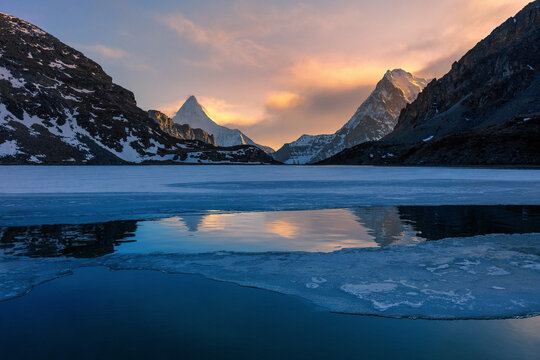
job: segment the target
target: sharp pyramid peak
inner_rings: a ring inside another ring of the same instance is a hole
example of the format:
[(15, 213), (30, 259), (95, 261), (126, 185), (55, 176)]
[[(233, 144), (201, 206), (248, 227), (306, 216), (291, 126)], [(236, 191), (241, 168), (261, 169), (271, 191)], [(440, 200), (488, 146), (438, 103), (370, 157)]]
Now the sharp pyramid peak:
[(198, 101), (196, 97), (194, 96), (196, 95), (191, 95), (187, 98), (186, 103), (191, 102), (199, 103), (198, 102)]
[(209, 114), (205, 107), (200, 103), (194, 95), (190, 95), (181, 107), (179, 111), (181, 110), (185, 110), (189, 109), (191, 111), (202, 111), (205, 115), (209, 116)]
[(184, 103), (183, 106), (188, 106), (192, 107), (194, 106), (198, 106), (202, 108), (202, 106), (194, 95), (190, 95)]

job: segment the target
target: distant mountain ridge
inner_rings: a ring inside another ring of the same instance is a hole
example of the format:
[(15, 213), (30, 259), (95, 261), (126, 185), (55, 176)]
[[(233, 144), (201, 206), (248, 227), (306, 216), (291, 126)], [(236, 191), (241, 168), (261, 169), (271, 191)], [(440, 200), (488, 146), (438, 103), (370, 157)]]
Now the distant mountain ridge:
[(212, 120), (203, 106), (198, 101), (195, 96), (191, 95), (181, 107), (173, 118), (173, 121), (178, 124), (188, 124), (194, 128), (199, 128), (213, 135), (218, 146), (254, 145), (258, 147), (269, 154), (275, 152), (272, 148), (265, 146), (256, 143), (244, 134), (239, 129), (232, 129), (219, 125)]
[(377, 84), (374, 90), (360, 106), (348, 122), (333, 135), (304, 135), (294, 142), (286, 144), (273, 155), (276, 160), (291, 164), (300, 164), (313, 163), (327, 158), (347, 148), (365, 142), (379, 139), (391, 132), (397, 123), (397, 119), (401, 111), (409, 103), (415, 100), (418, 95), (427, 84), (428, 80), (418, 77), (401, 69), (388, 70)]
[(161, 130), (159, 125), (149, 117), (148, 113), (137, 106), (133, 93), (115, 84), (99, 65), (36, 26), (12, 16), (0, 13), (0, 164), (111, 164), (168, 163), (272, 163), (273, 159), (256, 147), (248, 146), (229, 148), (218, 148), (204, 141), (181, 139), (170, 135)]
[(300, 138), (293, 142), (284, 144), (279, 150), (272, 154), (275, 159), (286, 164), (297, 165), (310, 163), (334, 138), (334, 134), (314, 135), (308, 135), (304, 134)]
[(394, 131), (379, 141), (362, 144), (346, 150), (321, 163), (326, 164), (415, 164), (454, 165), (521, 165), (540, 165), (540, 38), (540, 1), (536, 0), (498, 27), (453, 65), (450, 71), (440, 79), (432, 81), (412, 104), (407, 106), (400, 116)]

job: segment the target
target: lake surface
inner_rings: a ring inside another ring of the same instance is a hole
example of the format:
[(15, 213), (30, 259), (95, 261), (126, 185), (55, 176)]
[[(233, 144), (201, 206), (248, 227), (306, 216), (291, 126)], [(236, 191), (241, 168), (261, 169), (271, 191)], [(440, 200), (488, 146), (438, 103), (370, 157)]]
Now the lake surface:
[(205, 279), (195, 275), (171, 275), (147, 271), (111, 271), (104, 268), (87, 268), (75, 271), (75, 275), (44, 284), (23, 297), (0, 303), (0, 347), (3, 359), (116, 359), (120, 358), (145, 359), (195, 358), (202, 359), (429, 359), (535, 359), (540, 351), (540, 317), (526, 319), (481, 321), (475, 320), (449, 321), (395, 319), (335, 314), (317, 308), (297, 298)]
[(134, 253), (141, 254), (159, 252), (186, 253), (199, 253), (223, 251), (243, 252), (295, 251), (318, 252), (329, 252), (349, 248), (383, 247), (392, 245), (411, 246), (427, 241), (492, 234), (517, 234), (540, 233), (540, 206), (509, 205), (489, 206), (461, 206), (408, 206), (360, 207), (345, 209), (290, 211), (241, 212), (237, 213), (214, 211), (155, 220), (114, 221), (103, 223), (0, 227), (0, 253), (11, 255), (23, 255), (37, 257), (63, 256), (92, 257), (113, 253)]
[[(168, 358), (172, 357), (237, 358), (532, 358), (540, 349), (539, 329), (540, 299), (540, 170), (380, 167), (190, 166), (0, 167), (0, 347), (7, 358), (36, 358), (36, 353), (55, 358)], [(378, 316), (343, 315), (335, 312)]]

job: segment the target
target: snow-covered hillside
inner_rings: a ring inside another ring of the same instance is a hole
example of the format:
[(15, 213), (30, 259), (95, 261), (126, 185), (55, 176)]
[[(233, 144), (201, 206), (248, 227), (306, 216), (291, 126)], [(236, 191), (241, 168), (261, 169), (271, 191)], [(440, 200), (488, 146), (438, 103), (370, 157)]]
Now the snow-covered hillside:
[(178, 111), (173, 118), (173, 121), (178, 124), (187, 124), (194, 128), (200, 128), (214, 136), (215, 139), (218, 146), (254, 145), (258, 147), (269, 154), (274, 152), (273, 148), (257, 144), (238, 129), (232, 129), (219, 125), (212, 120), (203, 106), (198, 101), (195, 96), (190, 96)]
[[(249, 149), (221, 149), (202, 141), (176, 138), (162, 131), (157, 123), (151, 119), (146, 112), (137, 106), (133, 93), (115, 84), (99, 65), (44, 31), (29, 23), (14, 17), (0, 13), (0, 163), (7, 164), (115, 164), (153, 162), (183, 162), (189, 158), (189, 162), (197, 162), (198, 155), (202, 162), (223, 161), (230, 158), (234, 162), (272, 162), (271, 158), (254, 146)], [(229, 152), (228, 156), (223, 156), (223, 152)]]

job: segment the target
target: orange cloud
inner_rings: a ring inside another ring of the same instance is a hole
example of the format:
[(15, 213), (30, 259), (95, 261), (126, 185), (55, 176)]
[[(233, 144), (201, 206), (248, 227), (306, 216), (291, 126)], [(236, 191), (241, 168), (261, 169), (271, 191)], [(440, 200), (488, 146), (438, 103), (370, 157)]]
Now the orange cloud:
[(284, 109), (297, 107), (300, 103), (304, 100), (303, 97), (295, 93), (283, 91), (281, 92), (272, 93), (270, 96), (268, 96), (265, 104), (267, 108), (278, 109)]
[(228, 103), (227, 101), (213, 97), (202, 96), (198, 97), (199, 101), (205, 108), (209, 116), (217, 123), (221, 125), (226, 125), (230, 124), (239, 125), (250, 125), (261, 121), (263, 119), (258, 115), (258, 111), (245, 106)]
[(318, 88), (328, 89), (335, 88), (348, 89), (377, 82), (387, 69), (383, 66), (374, 64), (350, 61), (337, 59), (333, 60), (327, 60), (311, 57), (298, 62), (288, 69), (282, 81), (291, 87), (307, 89)]

